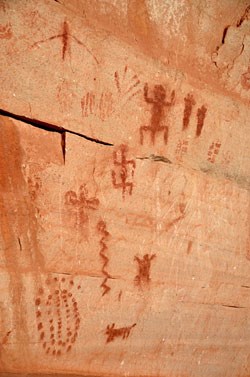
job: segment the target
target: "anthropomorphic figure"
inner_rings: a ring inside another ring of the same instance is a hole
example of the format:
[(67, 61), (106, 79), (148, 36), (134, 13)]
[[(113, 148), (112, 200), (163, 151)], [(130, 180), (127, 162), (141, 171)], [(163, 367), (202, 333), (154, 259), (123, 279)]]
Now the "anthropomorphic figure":
[(134, 260), (138, 262), (138, 274), (135, 278), (135, 282), (137, 285), (141, 285), (143, 283), (149, 283), (150, 281), (150, 273), (151, 261), (157, 256), (154, 254), (150, 256), (148, 255), (150, 254), (145, 254), (142, 259), (136, 256), (135, 256)]
[(150, 126), (140, 126), (140, 141), (142, 145), (143, 143), (144, 132), (150, 131), (151, 135), (151, 140), (154, 145), (156, 133), (163, 132), (164, 136), (164, 143), (167, 144), (168, 136), (168, 127), (161, 125), (164, 113), (164, 108), (170, 108), (174, 104), (175, 94), (174, 89), (171, 94), (171, 98), (169, 102), (166, 101), (166, 91), (162, 85), (154, 85), (153, 96), (152, 98), (148, 96), (148, 84), (146, 83), (144, 87), (144, 98), (146, 102), (152, 105), (151, 116), (151, 121)]

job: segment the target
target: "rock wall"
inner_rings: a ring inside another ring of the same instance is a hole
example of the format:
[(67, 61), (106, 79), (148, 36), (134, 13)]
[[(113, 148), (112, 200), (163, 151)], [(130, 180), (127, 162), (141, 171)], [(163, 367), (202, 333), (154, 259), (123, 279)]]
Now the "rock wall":
[(225, 0), (221, 1), (146, 0), (40, 1), (0, 1), (1, 87), (0, 110), (0, 373), (66, 374), (104, 376), (201, 377), (250, 377), (250, 310), (249, 156), (250, 82), (250, 1)]

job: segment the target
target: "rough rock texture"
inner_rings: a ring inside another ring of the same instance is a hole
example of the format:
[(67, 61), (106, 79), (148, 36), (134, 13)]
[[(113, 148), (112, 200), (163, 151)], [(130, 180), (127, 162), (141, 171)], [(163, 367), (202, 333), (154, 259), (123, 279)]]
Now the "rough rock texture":
[(37, 1), (0, 1), (1, 88), (0, 109), (0, 373), (10, 376), (14, 373), (109, 376), (196, 377), (250, 377), (250, 249), (249, 212), (250, 26), (250, 1), (220, 1), (147, 0)]

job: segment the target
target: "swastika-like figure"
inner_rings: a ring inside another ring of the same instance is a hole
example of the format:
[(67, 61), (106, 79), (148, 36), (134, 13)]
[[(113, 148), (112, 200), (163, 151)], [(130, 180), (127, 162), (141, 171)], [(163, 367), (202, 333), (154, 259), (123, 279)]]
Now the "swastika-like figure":
[[(129, 176), (128, 166), (130, 165), (131, 166), (130, 177), (133, 178), (134, 176), (134, 170), (136, 166), (135, 161), (131, 159), (132, 160), (127, 160), (127, 156), (128, 148), (127, 146), (122, 144), (119, 148), (119, 150), (114, 152), (113, 155), (113, 159), (114, 165), (120, 168), (119, 171), (119, 175), (116, 171), (112, 170), (112, 182), (114, 187), (119, 189), (120, 187), (122, 190), (122, 195), (124, 200), (125, 196), (126, 190), (127, 188), (130, 195), (132, 194), (133, 186), (133, 182), (127, 180)], [(120, 156), (119, 158), (118, 156), (118, 151)], [(120, 177), (118, 178), (117, 179), (117, 174)]]
[(170, 102), (166, 102), (166, 93), (165, 88), (161, 85), (155, 85), (153, 92), (153, 98), (148, 97), (148, 84), (146, 83), (144, 87), (144, 98), (147, 103), (152, 104), (151, 117), (151, 121), (150, 126), (140, 126), (140, 143), (143, 144), (143, 140), (144, 132), (150, 131), (151, 135), (151, 141), (154, 145), (155, 141), (155, 137), (158, 132), (163, 132), (164, 138), (164, 143), (167, 144), (168, 138), (168, 126), (161, 125), (162, 120), (164, 113), (164, 107), (170, 108), (174, 104), (175, 94), (175, 90), (172, 91), (171, 96)]

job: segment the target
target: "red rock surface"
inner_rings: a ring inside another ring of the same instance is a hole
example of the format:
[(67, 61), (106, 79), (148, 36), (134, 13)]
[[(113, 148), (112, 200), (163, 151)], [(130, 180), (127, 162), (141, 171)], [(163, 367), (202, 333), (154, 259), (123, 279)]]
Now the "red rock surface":
[(196, 2), (153, 0), (145, 1), (32, 1), (1, 1), (0, 43), (1, 47), (0, 146), (0, 371), (3, 375), (31, 373), (113, 376), (212, 377), (246, 377), (250, 375), (250, 321), (249, 180), (250, 21), (248, 1)]

